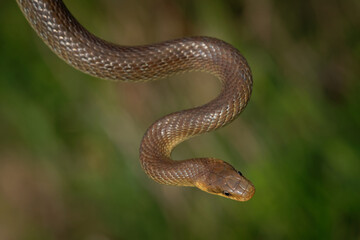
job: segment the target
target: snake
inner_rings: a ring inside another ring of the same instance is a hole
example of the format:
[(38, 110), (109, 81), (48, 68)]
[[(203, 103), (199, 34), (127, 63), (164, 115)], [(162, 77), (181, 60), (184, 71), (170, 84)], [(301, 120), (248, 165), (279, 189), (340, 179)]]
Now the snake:
[(159, 119), (148, 128), (141, 141), (139, 155), (141, 165), (145, 173), (152, 179), (160, 184), (196, 187), (208, 193), (239, 201), (246, 201), (252, 198), (255, 192), (255, 187), (243, 174), (228, 163), (218, 158), (206, 157), (181, 160), (172, 160), (171, 155), (174, 148), (183, 141), (198, 135), (218, 129), (228, 124), (238, 117), (247, 105), (251, 95), (253, 83), (251, 70), (244, 56), (233, 46), (219, 39), (201, 36), (187, 37), (147, 45), (129, 46), (118, 45), (99, 38), (84, 28), (70, 12), (62, 0), (17, 0), (18, 5), (27, 20), (38, 35), (54, 53), (74, 68), (98, 78), (128, 82), (148, 81), (168, 77), (175, 74), (193, 71), (206, 72), (213, 75), (221, 81), (221, 91), (214, 99), (203, 105), (192, 108), (171, 113)]

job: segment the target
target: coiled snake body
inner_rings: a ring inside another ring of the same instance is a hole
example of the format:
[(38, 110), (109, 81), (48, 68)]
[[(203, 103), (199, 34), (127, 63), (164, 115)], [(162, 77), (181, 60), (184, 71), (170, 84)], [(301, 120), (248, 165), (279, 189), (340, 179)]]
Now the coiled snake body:
[(140, 152), (140, 162), (147, 175), (157, 182), (164, 184), (183, 186), (195, 186), (204, 191), (240, 201), (247, 201), (253, 196), (255, 189), (251, 182), (229, 164), (221, 160), (212, 158), (202, 158), (179, 161), (173, 161), (170, 156), (173, 148), (181, 142), (194, 136), (217, 129), (229, 123), (237, 117), (246, 106), (252, 92), (252, 77), (250, 69), (244, 57), (232, 46), (220, 40), (207, 37), (194, 37), (178, 39), (150, 45), (130, 47), (116, 45), (105, 41), (89, 33), (72, 15), (61, 0), (17, 0), (18, 4), (30, 24), (49, 47), (60, 57), (73, 67), (96, 77), (124, 81), (146, 81), (165, 77), (175, 73), (184, 72), (192, 70), (208, 72), (218, 77), (222, 83), (222, 91), (214, 100), (202, 106), (169, 114), (152, 124), (145, 134), (141, 143)]

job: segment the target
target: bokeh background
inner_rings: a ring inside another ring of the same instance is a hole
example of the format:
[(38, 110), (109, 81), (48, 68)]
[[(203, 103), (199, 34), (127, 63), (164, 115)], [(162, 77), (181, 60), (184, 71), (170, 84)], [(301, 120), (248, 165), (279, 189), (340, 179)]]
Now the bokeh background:
[(159, 185), (149, 179), (143, 172), (138, 161), (138, 148), (143, 134), (150, 124), (165, 114), (205, 103), (217, 95), (220, 86), (215, 78), (203, 73), (194, 73), (175, 76), (165, 80), (139, 84), (128, 84), (103, 81), (83, 74), (65, 64), (46, 47), (27, 23), (14, 1), (0, 1), (0, 239), (89, 239), (93, 240), (122, 239), (360, 239), (360, 1), (314, 0), (293, 1), (281, 0), (200, 0), (196, 1), (184, 0), (69, 0), (65, 2), (72, 12), (90, 31), (107, 40), (125, 45), (144, 44), (193, 35), (207, 35), (222, 39), (236, 46), (248, 60), (253, 72), (254, 82), (253, 95), (247, 108), (235, 122), (218, 131), (201, 136), (181, 144), (174, 152), (174, 159), (193, 157), (212, 156), (226, 160), (242, 171), (255, 184), (257, 191), (252, 201), (241, 203), (206, 194), (194, 188), (181, 188)]

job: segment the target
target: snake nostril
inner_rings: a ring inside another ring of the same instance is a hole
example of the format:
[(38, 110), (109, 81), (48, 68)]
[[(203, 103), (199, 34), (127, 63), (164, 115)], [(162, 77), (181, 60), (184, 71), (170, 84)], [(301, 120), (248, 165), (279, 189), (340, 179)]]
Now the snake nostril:
[(239, 170), (238, 173), (240, 176), (244, 176), (243, 175)]

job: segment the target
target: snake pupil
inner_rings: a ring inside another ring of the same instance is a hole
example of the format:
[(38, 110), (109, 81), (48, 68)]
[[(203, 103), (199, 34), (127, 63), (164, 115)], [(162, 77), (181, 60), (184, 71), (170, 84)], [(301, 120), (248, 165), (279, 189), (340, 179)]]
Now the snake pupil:
[(240, 176), (244, 176), (243, 175), (239, 170), (238, 173)]
[(223, 195), (230, 196), (230, 193), (226, 191), (222, 192), (225, 194)]

